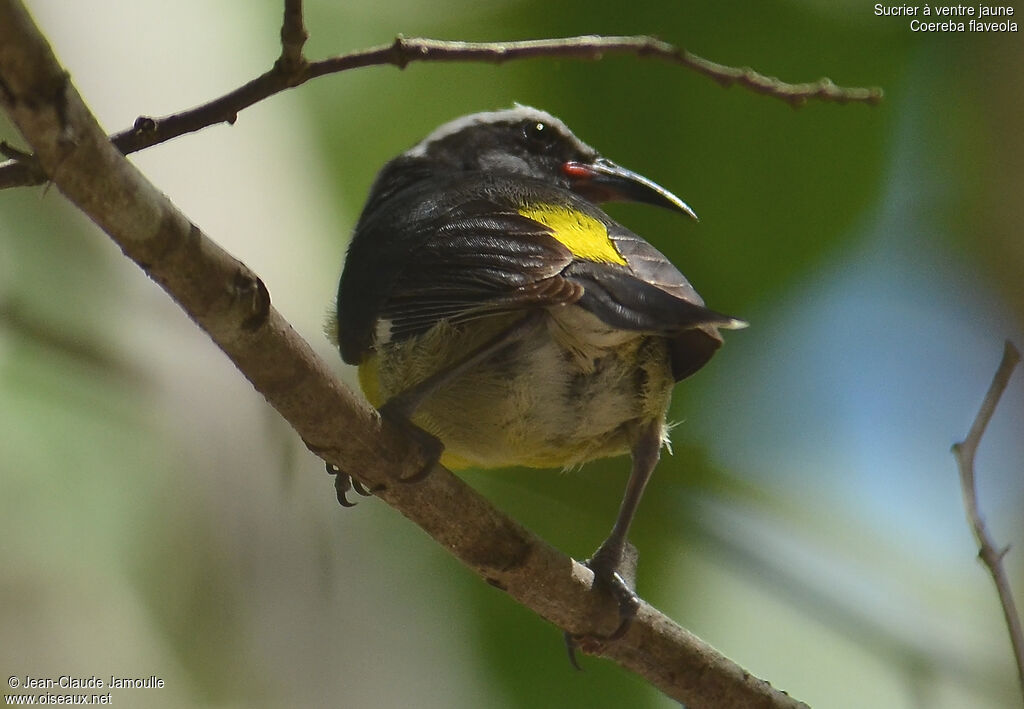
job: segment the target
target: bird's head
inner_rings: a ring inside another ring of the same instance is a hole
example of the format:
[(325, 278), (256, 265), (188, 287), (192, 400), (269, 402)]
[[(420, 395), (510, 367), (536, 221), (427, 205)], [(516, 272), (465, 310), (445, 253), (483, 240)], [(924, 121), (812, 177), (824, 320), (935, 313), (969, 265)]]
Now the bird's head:
[(432, 171), (476, 171), (492, 174), (506, 174), (530, 177), (565, 187), (594, 202), (624, 201), (652, 204), (697, 218), (692, 209), (679, 198), (654, 182), (603, 157), (594, 149), (575, 136), (562, 121), (546, 112), (530, 107), (518, 105), (511, 109), (471, 114), (443, 124), (402, 156), (406, 161), (427, 163)]

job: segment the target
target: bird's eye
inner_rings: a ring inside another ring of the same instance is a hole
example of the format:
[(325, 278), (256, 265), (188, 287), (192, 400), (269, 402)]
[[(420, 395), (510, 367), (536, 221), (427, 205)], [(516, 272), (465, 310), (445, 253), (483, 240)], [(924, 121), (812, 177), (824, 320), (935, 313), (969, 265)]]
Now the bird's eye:
[(529, 142), (538, 147), (545, 147), (551, 144), (555, 137), (554, 132), (545, 123), (538, 121), (532, 121), (524, 124), (524, 134)]

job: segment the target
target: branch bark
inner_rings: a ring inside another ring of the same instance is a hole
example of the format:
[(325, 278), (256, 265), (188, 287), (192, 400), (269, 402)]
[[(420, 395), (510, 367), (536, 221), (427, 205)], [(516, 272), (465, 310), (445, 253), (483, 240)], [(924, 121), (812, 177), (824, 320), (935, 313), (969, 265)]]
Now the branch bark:
[[(582, 635), (608, 634), (618, 621), (613, 600), (591, 589), (592, 573), (582, 565), (559, 552), (502, 513), (447, 470), (437, 465), (421, 484), (394, 484), (398, 478), (410, 476), (426, 464), (422, 452), (385, 423), (370, 406), (337, 381), (308, 345), (271, 305), (269, 293), (258, 276), (212, 241), (129, 163), (103, 132), (20, 1), (0, 0), (0, 103), (35, 152), (36, 165), (46, 179), (99, 226), (188, 313), (317, 455), (355, 475), (381, 498), (419, 526), (476, 573), (563, 630)], [(690, 707), (792, 709), (806, 706), (749, 674), (645, 602), (627, 634), (618, 641), (587, 647), (645, 678), (662, 691)]]
[(301, 74), (305, 69), (307, 62), (303, 54), (303, 48), (308, 36), (304, 24), (302, 0), (285, 0), (284, 7), (284, 17), (280, 34), (282, 48), (282, 52), (275, 67), (285, 74)]
[[(275, 94), (321, 76), (372, 66), (393, 65), (402, 68), (413, 62), (485, 62), (498, 64), (514, 60), (542, 57), (599, 60), (606, 54), (631, 54), (642, 57), (654, 57), (690, 68), (726, 86), (737, 84), (755, 92), (775, 97), (797, 108), (812, 99), (841, 103), (854, 102), (878, 104), (884, 96), (880, 88), (847, 88), (836, 86), (828, 77), (809, 83), (791, 84), (760, 74), (749, 67), (735, 68), (716, 63), (657, 39), (645, 36), (588, 36), (507, 42), (462, 42), (398, 36), (392, 44), (360, 50), (310, 63), (301, 54), (307, 35), (302, 21), (301, 0), (287, 0), (281, 35), (283, 52), (272, 69), (227, 94), (192, 109), (160, 118), (140, 116), (132, 127), (109, 137), (115, 146), (126, 155), (219, 123), (234, 124), (239, 112)], [(43, 184), (46, 175), (34, 159), (14, 159), (0, 166), (0, 188)]]
[(974, 465), (976, 452), (990, 420), (1008, 384), (1013, 371), (1021, 359), (1021, 354), (1008, 339), (1004, 346), (1003, 357), (980, 409), (965, 440), (952, 446), (952, 452), (958, 463), (962, 491), (968, 522), (979, 546), (979, 556), (993, 578), (1009, 634), (1021, 686), (1021, 697), (1024, 702), (1024, 636), (1009, 580), (1001, 561), (1009, 548), (998, 548), (990, 534), (980, 511), (978, 500)]

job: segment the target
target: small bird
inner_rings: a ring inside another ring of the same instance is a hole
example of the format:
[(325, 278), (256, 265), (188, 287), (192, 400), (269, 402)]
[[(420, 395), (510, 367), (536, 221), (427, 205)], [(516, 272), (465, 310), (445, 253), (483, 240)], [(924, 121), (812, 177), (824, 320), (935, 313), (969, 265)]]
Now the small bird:
[(611, 638), (624, 634), (640, 603), (634, 591), (635, 552), (626, 537), (645, 486), (667, 441), (666, 414), (674, 384), (704, 366), (723, 342), (719, 330), (745, 327), (742, 320), (710, 310), (680, 271), (653, 246), (606, 215), (597, 204), (626, 200), (659, 206), (696, 218), (687, 204), (657, 184), (606, 159), (575, 136), (562, 121), (539, 109), (518, 105), (510, 109), (470, 114), (445, 124), (384, 166), (375, 180), (349, 246), (339, 286), (334, 331), (343, 361), (357, 366), (364, 395), (384, 416), (409, 426), (437, 446), (441, 462), (449, 468), (514, 466), (569, 468), (599, 458), (631, 453), (633, 465), (618, 515), (608, 537), (585, 563), (595, 574), (595, 585), (610, 591), (619, 604), (620, 625)]

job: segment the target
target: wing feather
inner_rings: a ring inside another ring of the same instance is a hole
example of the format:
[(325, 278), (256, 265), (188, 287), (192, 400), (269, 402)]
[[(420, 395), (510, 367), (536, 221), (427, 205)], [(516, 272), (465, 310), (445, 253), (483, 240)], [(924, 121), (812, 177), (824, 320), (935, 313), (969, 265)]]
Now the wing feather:
[[(527, 308), (577, 303), (613, 327), (661, 334), (669, 340), (673, 372), (678, 380), (699, 369), (721, 344), (720, 327), (739, 327), (742, 322), (708, 309), (681, 272), (654, 247), (575, 194), (544, 183), (524, 180), (511, 192), (479, 174), (428, 183), (391, 194), (362, 217), (350, 249), (339, 291), (338, 330), (342, 357), (356, 364), (375, 346), (375, 338), (402, 339), (424, 333), (443, 319), (458, 324)], [(521, 204), (566, 204), (602, 222), (626, 265), (576, 259), (547, 226), (517, 211)]]
[(390, 339), (400, 339), (423, 333), (442, 319), (456, 324), (483, 317), (522, 309), (573, 302), (581, 297), (583, 288), (565, 279), (560, 273), (572, 262), (572, 254), (551, 236), (547, 227), (512, 210), (478, 199), (461, 204), (438, 219), (421, 225), (427, 233), (394, 284), (380, 310), (379, 317), (390, 321)]

